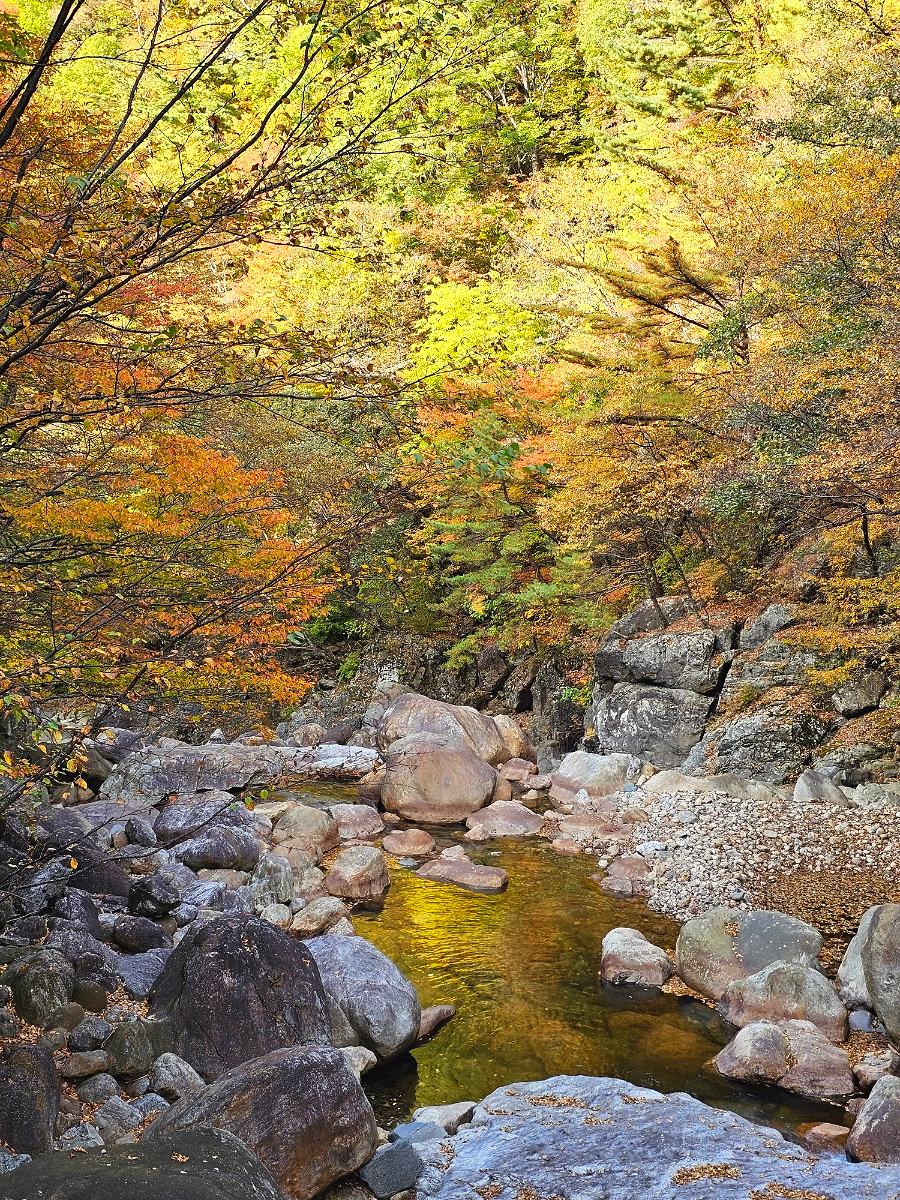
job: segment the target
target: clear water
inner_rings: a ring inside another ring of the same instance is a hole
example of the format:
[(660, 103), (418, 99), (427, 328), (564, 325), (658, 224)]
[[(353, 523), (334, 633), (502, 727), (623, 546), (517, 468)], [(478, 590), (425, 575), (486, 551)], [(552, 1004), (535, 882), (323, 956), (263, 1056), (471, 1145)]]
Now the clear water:
[[(690, 998), (601, 985), (598, 974), (601, 942), (607, 931), (622, 924), (640, 929), (651, 941), (668, 949), (674, 947), (678, 924), (648, 910), (640, 900), (613, 900), (586, 878), (598, 869), (593, 856), (559, 857), (541, 840), (464, 843), (473, 860), (506, 868), (510, 878), (508, 890), (499, 896), (484, 896), (420, 879), (410, 870), (395, 868), (383, 911), (353, 913), (357, 931), (384, 951), (417, 987), (423, 1007), (450, 1002), (458, 1013), (430, 1042), (399, 1061), (363, 1077), (380, 1124), (388, 1127), (405, 1120), (420, 1106), (481, 1099), (499, 1085), (565, 1074), (610, 1075), (665, 1092), (684, 1091), (717, 1107), (732, 1109), (751, 1119), (787, 1129), (807, 1121), (842, 1121), (843, 1109), (789, 1099), (788, 1093), (728, 1083), (707, 1065), (733, 1033), (709, 1006)], [(431, 829), (440, 846), (461, 840), (462, 830)]]

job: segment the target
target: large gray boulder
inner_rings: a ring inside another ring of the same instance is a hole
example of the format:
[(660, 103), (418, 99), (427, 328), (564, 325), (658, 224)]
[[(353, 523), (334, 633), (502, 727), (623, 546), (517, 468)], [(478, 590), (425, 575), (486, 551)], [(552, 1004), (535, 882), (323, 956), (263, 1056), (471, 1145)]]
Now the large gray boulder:
[(877, 907), (870, 919), (861, 946), (861, 955), (865, 980), (872, 1006), (889, 1034), (895, 1041), (900, 1039), (900, 904), (885, 904)]
[(265, 921), (241, 916), (224, 916), (206, 924), (192, 926), (170, 956), (150, 995), (149, 1016), (169, 1027), (169, 1048), (186, 1061), (207, 1081), (214, 1080), (227, 1069), (281, 1047), (310, 1044), (331, 1045), (331, 1031), (326, 1000), (316, 964), (306, 946)]
[(794, 801), (799, 803), (820, 802), (835, 807), (846, 808), (851, 807), (850, 802), (839, 786), (826, 776), (812, 769), (807, 769), (800, 774), (795, 783), (793, 795)]
[(328, 1002), (335, 1042), (339, 1046), (361, 1044), (374, 1052), (382, 1061), (394, 1058), (408, 1049), (417, 1040), (421, 1016), (421, 1007), (416, 990), (389, 958), (362, 937), (349, 937), (327, 934), (309, 940), (307, 949), (317, 966)]
[(70, 1001), (74, 985), (74, 971), (69, 961), (58, 950), (37, 947), (18, 957), (3, 974), (2, 982), (11, 988), (17, 1015), (29, 1025), (44, 1027), (53, 1012)]
[(884, 1163), (900, 1163), (900, 1077), (893, 1075), (885, 1075), (876, 1081), (869, 1096), (858, 1113), (848, 1139), (847, 1148), (850, 1155), (860, 1161)]
[(840, 715), (846, 717), (856, 717), (877, 708), (889, 685), (888, 677), (884, 672), (875, 670), (865, 670), (857, 672), (832, 695), (832, 705)]
[(835, 1043), (843, 1042), (847, 1033), (847, 1012), (830, 981), (819, 971), (799, 962), (776, 961), (753, 975), (732, 981), (726, 988), (719, 1002), (719, 1010), (725, 1020), (739, 1028), (758, 1020), (778, 1021), (797, 1019), (811, 1022)]
[(284, 1200), (284, 1196), (267, 1170), (241, 1140), (222, 1130), (199, 1129), (181, 1131), (155, 1140), (126, 1145), (90, 1148), (78, 1153), (47, 1154), (3, 1177), (2, 1194), (5, 1200), (122, 1200), (127, 1196), (142, 1200)]
[(295, 1046), (276, 1050), (229, 1070), (193, 1098), (185, 1098), (166, 1110), (145, 1132), (141, 1145), (154, 1144), (162, 1137), (182, 1129), (211, 1128), (227, 1131), (244, 1142), (271, 1174), (283, 1192), (294, 1200), (310, 1200), (335, 1180), (352, 1172), (370, 1158), (378, 1142), (374, 1115), (361, 1086), (342, 1051), (328, 1046)]
[(594, 663), (597, 678), (632, 683), (646, 683), (707, 694), (716, 690), (730, 660), (729, 652), (733, 638), (733, 626), (720, 630), (705, 629), (689, 632), (663, 632), (636, 638), (607, 637), (596, 650)]
[(473, 708), (449, 704), (410, 691), (399, 697), (384, 714), (377, 731), (377, 745), (382, 754), (388, 752), (396, 742), (412, 735), (429, 734), (451, 741), (465, 743), (486, 763), (497, 766), (513, 757), (493, 719)]
[(799, 711), (795, 704), (785, 700), (755, 708), (714, 729), (695, 745), (683, 763), (685, 772), (703, 774), (733, 773), (748, 776), (770, 783), (782, 783), (798, 774), (806, 765), (813, 749), (825, 739), (832, 726), (816, 712)]
[(159, 844), (165, 846), (217, 826), (237, 827), (252, 830), (255, 824), (254, 814), (241, 802), (237, 801), (229, 791), (214, 790), (178, 796), (174, 801), (164, 805), (155, 820), (153, 830)]
[(856, 933), (848, 945), (837, 973), (837, 982), (838, 994), (842, 1002), (849, 1010), (864, 1009), (872, 1010), (872, 1003), (865, 977), (862, 955), (862, 950), (871, 922), (881, 906), (871, 906), (862, 916)]
[(617, 683), (608, 695), (599, 694), (595, 699), (593, 723), (594, 735), (599, 749), (604, 752), (623, 752), (647, 759), (660, 768), (679, 766), (688, 753), (701, 739), (713, 701), (713, 697), (685, 689), (665, 688), (641, 684)]
[(393, 742), (386, 754), (386, 769), (381, 791), (381, 801), (385, 811), (394, 812), (407, 820), (429, 824), (459, 823), (490, 801), (496, 782), (496, 771), (461, 739), (452, 739), (430, 733), (415, 733)]
[(793, 612), (788, 606), (778, 603), (773, 603), (745, 625), (741, 632), (739, 643), (741, 651), (756, 649), (772, 638), (777, 633), (791, 625), (794, 620)]
[(498, 1088), (475, 1109), (471, 1126), (460, 1131), (452, 1142), (453, 1154), (442, 1154), (439, 1143), (430, 1143), (429, 1163), (416, 1184), (419, 1200), (469, 1200), (485, 1191), (494, 1200), (513, 1200), (524, 1195), (553, 1196), (566, 1200), (747, 1200), (751, 1196), (827, 1197), (831, 1200), (875, 1200), (900, 1191), (900, 1170), (852, 1164), (832, 1156), (817, 1157), (769, 1127), (755, 1124), (733, 1113), (714, 1109), (683, 1093), (665, 1095), (615, 1079), (563, 1076), (532, 1083), (521, 1083)]
[(255, 745), (211, 743), (203, 746), (178, 746), (171, 749), (148, 747), (124, 759), (101, 786), (100, 795), (106, 799), (154, 805), (169, 796), (215, 790), (238, 791), (250, 785), (257, 787), (274, 786), (286, 778), (299, 780), (337, 778), (358, 779), (374, 768), (378, 756), (374, 750), (361, 747), (326, 745), (299, 747), (267, 744)]
[(599, 799), (621, 790), (628, 776), (633, 761), (631, 754), (596, 754), (580, 751), (576, 751), (566, 755), (558, 767), (551, 775), (550, 799), (556, 805), (570, 802), (577, 792), (584, 790), (590, 799)]
[(719, 906), (687, 922), (682, 928), (676, 944), (675, 969), (680, 978), (692, 988), (718, 1002), (730, 982), (748, 977), (778, 961), (797, 963), (816, 968), (823, 941), (821, 935), (810, 925), (791, 916), (768, 910), (757, 910), (749, 913)]
[(714, 1058), (716, 1068), (724, 1077), (760, 1084), (773, 1084), (812, 1100), (845, 1101), (855, 1090), (855, 1081), (846, 1050), (833, 1044), (810, 1022), (801, 1019), (779, 1022), (759, 1021), (746, 1025), (728, 1045)]

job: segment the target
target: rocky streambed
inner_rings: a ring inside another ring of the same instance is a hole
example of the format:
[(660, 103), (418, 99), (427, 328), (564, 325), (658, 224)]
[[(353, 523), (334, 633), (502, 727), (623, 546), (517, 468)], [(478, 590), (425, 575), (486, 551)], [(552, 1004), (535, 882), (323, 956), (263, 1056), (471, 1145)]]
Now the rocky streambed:
[[(654, 1185), (659, 1195), (704, 1195), (710, 1181), (746, 1179), (752, 1196), (882, 1196), (897, 1186), (892, 1167), (849, 1168), (843, 1147), (870, 1163), (900, 1162), (900, 1061), (889, 1040), (900, 1036), (900, 906), (884, 902), (869, 910), (861, 888), (844, 930), (833, 935), (830, 980), (821, 932), (795, 915), (760, 908), (761, 890), (805, 868), (835, 867), (849, 887), (892, 853), (896, 812), (891, 799), (860, 797), (810, 771), (790, 790), (750, 778), (682, 776), (631, 754), (572, 753), (550, 773), (538, 773), (527, 737), (517, 722), (405, 693), (383, 706), (362, 745), (302, 744), (305, 731), (250, 734), (234, 742), (140, 744), (126, 731), (108, 730), (94, 747), (105, 781), (90, 802), (39, 810), (35, 825), (8, 823), (2, 850), (7, 892), (2, 935), (0, 1117), (8, 1195), (102, 1196), (101, 1175), (123, 1193), (136, 1173), (163, 1180), (171, 1197), (285, 1196), (302, 1200), (350, 1186), (382, 1200), (413, 1190), (447, 1197), (472, 1186), (484, 1199), (542, 1194), (549, 1162), (564, 1183), (552, 1194), (623, 1196)], [(700, 1099), (800, 1134), (805, 1150), (702, 1106)], [(611, 1166), (612, 1147), (633, 1158), (643, 1138), (655, 1145), (645, 1164)], [(101, 1165), (65, 1176), (60, 1152), (94, 1157)], [(732, 1138), (731, 1151), (713, 1156), (705, 1128)], [(842, 835), (828, 843), (821, 830), (842, 821)], [(193, 1179), (191, 1161), (212, 1164)], [(361, 1184), (340, 1184), (355, 1169)]]

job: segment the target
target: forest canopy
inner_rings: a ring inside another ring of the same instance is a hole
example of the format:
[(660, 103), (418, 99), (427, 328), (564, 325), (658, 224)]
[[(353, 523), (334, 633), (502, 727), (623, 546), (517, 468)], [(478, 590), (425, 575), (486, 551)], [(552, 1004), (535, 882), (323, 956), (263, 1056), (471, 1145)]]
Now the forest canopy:
[(193, 720), (234, 707), (262, 715), (289, 709), (310, 685), (283, 652), (308, 640), (356, 641), (392, 629), (440, 639), (455, 664), (492, 642), (507, 650), (593, 638), (635, 599), (682, 592), (697, 612), (763, 592), (786, 558), (815, 557), (816, 647), (838, 673), (892, 658), (900, 595), (897, 385), (900, 378), (900, 4), (895, 0), (563, 0), (256, 4), (23, 0), (0, 10), (0, 316), (0, 504), (5, 581), (0, 607), (1, 700), (14, 722), (52, 702), (180, 705)]

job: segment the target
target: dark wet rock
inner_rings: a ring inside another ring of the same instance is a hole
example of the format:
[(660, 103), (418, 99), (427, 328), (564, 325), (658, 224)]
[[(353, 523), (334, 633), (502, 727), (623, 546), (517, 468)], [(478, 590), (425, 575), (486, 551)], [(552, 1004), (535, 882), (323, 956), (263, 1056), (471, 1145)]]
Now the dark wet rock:
[(48, 1019), (48, 1026), (52, 1029), (59, 1029), (70, 1032), (76, 1028), (85, 1017), (85, 1011), (81, 1005), (70, 1001), (68, 1004), (62, 1006), (51, 1013)]
[(228, 791), (209, 791), (180, 796), (175, 801), (164, 805), (154, 823), (153, 831), (160, 845), (167, 846), (211, 828), (225, 826), (253, 829), (255, 822), (252, 812)]
[(178, 889), (163, 877), (152, 875), (135, 880), (132, 884), (128, 896), (128, 905), (129, 911), (139, 917), (148, 918), (156, 918), (166, 915), (180, 903), (180, 897)]
[[(357, 1174), (377, 1200), (386, 1200), (393, 1195), (414, 1189), (425, 1165), (413, 1141), (402, 1139), (380, 1149), (372, 1159), (358, 1170)], [(444, 1131), (439, 1130), (441, 1137)]]
[(52, 1055), (48, 1049), (30, 1045), (16, 1045), (5, 1048), (0, 1065), (0, 1142), (17, 1152), (35, 1156), (47, 1153), (52, 1147), (60, 1100), (60, 1086)]
[(331, 1043), (331, 1033), (326, 1001), (316, 963), (305, 945), (260, 919), (224, 916), (205, 925), (192, 925), (169, 959), (150, 996), (150, 1016), (172, 1022), (172, 1043), (167, 1047), (189, 1063), (206, 1080), (214, 1079), (227, 1069), (283, 1046)]
[(127, 1080), (149, 1074), (157, 1058), (171, 1048), (172, 1032), (169, 1021), (138, 1017), (120, 1022), (103, 1045), (108, 1054), (112, 1073)]
[(746, 1025), (728, 1046), (717, 1055), (714, 1061), (719, 1073), (729, 1078), (760, 1084), (773, 1084), (813, 1100), (839, 1100), (848, 1098), (854, 1090), (855, 1084), (847, 1052), (829, 1041), (810, 1021), (790, 1020), (777, 1023), (760, 1021)]
[(18, 957), (7, 969), (3, 976), (4, 983), (11, 988), (17, 1015), (28, 1024), (44, 1027), (51, 1013), (71, 1000), (74, 981), (74, 971), (68, 960), (55, 949), (36, 948)]
[(88, 954), (96, 955), (109, 966), (114, 966), (117, 958), (117, 952), (102, 941), (96, 940), (84, 927), (71, 925), (60, 921), (51, 931), (44, 943), (44, 948), (57, 950), (73, 964)]
[(348, 848), (340, 852), (328, 872), (325, 881), (325, 886), (330, 894), (346, 899), (377, 899), (382, 897), (391, 886), (385, 858), (381, 850), (372, 846), (360, 845)]
[(693, 989), (718, 1001), (730, 982), (750, 976), (777, 961), (797, 962), (814, 968), (823, 943), (821, 935), (811, 926), (795, 918), (775, 911), (759, 910), (747, 913), (719, 906), (685, 923), (676, 942), (675, 965), (679, 977)]
[(166, 948), (172, 946), (172, 938), (162, 927), (150, 919), (130, 914), (124, 914), (115, 921), (114, 932), (115, 940), (119, 946), (132, 953), (141, 953), (154, 948)]
[(702, 738), (706, 720), (713, 702), (713, 697), (690, 690), (631, 683), (617, 683), (610, 694), (598, 694), (593, 711), (593, 737), (602, 753), (621, 752), (646, 758), (660, 768), (673, 767), (682, 763), (688, 753)]
[(849, 1154), (855, 1159), (867, 1162), (900, 1163), (900, 1078), (893, 1075), (886, 1075), (876, 1081), (868, 1098), (862, 1106), (850, 1133), (847, 1146)]
[(98, 1049), (113, 1030), (112, 1024), (96, 1015), (86, 1016), (69, 1035), (68, 1048), (74, 1052), (88, 1051)]
[(148, 848), (156, 847), (158, 843), (157, 835), (150, 820), (140, 816), (132, 816), (126, 821), (125, 832), (130, 843)]
[(260, 846), (255, 836), (249, 829), (227, 826), (213, 826), (201, 832), (178, 846), (175, 851), (180, 861), (193, 870), (204, 868), (227, 868), (239, 870), (252, 870), (257, 863), (260, 853)]
[(129, 956), (121, 956), (118, 963), (118, 972), (126, 991), (135, 999), (145, 999), (148, 995), (162, 972), (171, 953), (170, 949), (164, 948), (153, 948), (143, 953)]
[(73, 879), (73, 870), (68, 859), (59, 858), (39, 867), (26, 866), (19, 873), (15, 881), (15, 892), (21, 911), (27, 916), (37, 914), (54, 905), (65, 893), (67, 886)]
[(467, 890), (488, 894), (503, 892), (508, 885), (508, 876), (506, 871), (500, 868), (478, 865), (465, 858), (456, 860), (441, 857), (430, 861), (415, 872), (420, 877), (434, 882), (451, 884)]
[(154, 1145), (160, 1136), (182, 1128), (212, 1127), (229, 1131), (242, 1140), (266, 1166), (283, 1191), (295, 1200), (309, 1200), (334, 1181), (367, 1162), (377, 1143), (375, 1119), (365, 1094), (340, 1049), (322, 1046), (293, 1046), (276, 1050), (227, 1071), (195, 1097), (177, 1102), (146, 1130), (142, 1144)]
[(308, 950), (316, 962), (328, 1000), (336, 1044), (343, 1045), (362, 1044), (386, 1061), (406, 1051), (417, 1040), (421, 1019), (421, 1008), (416, 990), (390, 959), (365, 939), (327, 935), (309, 941)]
[(116, 990), (119, 985), (119, 977), (117, 971), (107, 963), (107, 955), (90, 951), (74, 958), (74, 981), (72, 998), (90, 1012), (101, 1012), (106, 1005), (108, 995)]
[(48, 1155), (3, 1178), (4, 1200), (32, 1200), (40, 1195), (50, 1200), (120, 1200), (124, 1197), (138, 1197), (142, 1200), (283, 1200), (282, 1193), (267, 1170), (239, 1139), (221, 1130), (200, 1129), (181, 1131), (151, 1142), (144, 1139), (138, 1144), (91, 1148), (84, 1153)]
[(603, 939), (600, 974), (603, 981), (616, 985), (622, 985), (661, 988), (672, 973), (672, 966), (664, 950), (650, 943), (640, 931), (625, 926), (610, 930)]
[(842, 1042), (847, 1034), (847, 1012), (830, 981), (820, 972), (802, 963), (777, 961), (750, 976), (732, 981), (726, 988), (719, 1002), (719, 1011), (729, 1023), (741, 1027), (758, 1020), (779, 1021), (797, 1019), (811, 1022), (833, 1042)]
[(189, 1064), (175, 1054), (165, 1053), (156, 1060), (150, 1075), (150, 1085), (154, 1091), (170, 1103), (194, 1096), (206, 1086), (203, 1080)]
[(476, 1108), (471, 1126), (460, 1131), (452, 1143), (452, 1154), (443, 1153), (435, 1142), (419, 1149), (429, 1160), (416, 1185), (420, 1200), (469, 1200), (478, 1189), (489, 1189), (495, 1200), (515, 1200), (527, 1187), (539, 1196), (559, 1196), (566, 1200), (585, 1200), (603, 1195), (612, 1200), (636, 1200), (641, 1197), (681, 1197), (685, 1200), (743, 1200), (750, 1196), (827, 1197), (831, 1200), (874, 1200), (900, 1190), (900, 1170), (850, 1164), (833, 1156), (815, 1157), (771, 1128), (754, 1124), (730, 1112), (713, 1109), (683, 1093), (665, 1095), (613, 1079), (562, 1076), (534, 1083), (514, 1084), (497, 1089)]
[(885, 904), (877, 907), (869, 918), (860, 949), (865, 982), (872, 1006), (891, 1037), (896, 1040), (900, 1035), (900, 904)]
[(212, 880), (203, 880), (197, 879), (191, 884), (184, 887), (181, 891), (182, 902), (200, 908), (211, 908), (223, 911), (227, 889), (225, 884)]
[(55, 916), (65, 920), (72, 925), (81, 927), (92, 937), (98, 941), (102, 940), (99, 921), (99, 911), (93, 896), (81, 889), (69, 887), (54, 905), (53, 912)]

